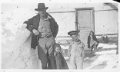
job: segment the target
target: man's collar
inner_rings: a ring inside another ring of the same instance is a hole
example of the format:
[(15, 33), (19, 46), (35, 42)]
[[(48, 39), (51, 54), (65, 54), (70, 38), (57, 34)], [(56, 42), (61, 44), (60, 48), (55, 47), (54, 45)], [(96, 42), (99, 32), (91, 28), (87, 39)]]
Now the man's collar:
[(48, 20), (52, 18), (49, 16), (48, 15), (46, 19), (43, 20)]
[[(47, 18), (43, 19), (46, 20), (52, 19), (52, 17), (47, 14)], [(38, 13), (39, 17), (41, 16), (39, 15)]]

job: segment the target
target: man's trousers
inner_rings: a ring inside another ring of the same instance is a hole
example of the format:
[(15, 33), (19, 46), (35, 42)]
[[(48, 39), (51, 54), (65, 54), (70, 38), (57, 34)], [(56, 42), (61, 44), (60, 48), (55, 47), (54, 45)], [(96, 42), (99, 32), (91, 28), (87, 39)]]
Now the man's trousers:
[(55, 41), (54, 37), (50, 36), (52, 37), (46, 38), (48, 37), (39, 38), (38, 52), (38, 56), (41, 61), (42, 65), (42, 69), (56, 69), (56, 64), (54, 54), (54, 47)]

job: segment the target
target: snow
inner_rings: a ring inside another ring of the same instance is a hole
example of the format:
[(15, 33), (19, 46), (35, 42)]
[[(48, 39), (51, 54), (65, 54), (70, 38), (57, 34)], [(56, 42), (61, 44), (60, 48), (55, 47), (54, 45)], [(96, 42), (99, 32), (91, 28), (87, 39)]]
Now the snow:
[(23, 24), (24, 21), (31, 17), (35, 15), (35, 13), (29, 10), (22, 8), (18, 8), (12, 11), (3, 12), (2, 17), (2, 39), (1, 43), (2, 47), (2, 68), (7, 69), (29, 69), (40, 68), (42, 67), (38, 65), (41, 65), (40, 61), (38, 59), (37, 53), (37, 49), (35, 50), (31, 49), (30, 44), (31, 43), (30, 38), (28, 41), (27, 38), (29, 37), (30, 33), (25, 27), (27, 26)]
[[(111, 44), (107, 44), (101, 43), (98, 45), (98, 49), (100, 47), (103, 49), (108, 49), (112, 48), (114, 50), (110, 50), (104, 51), (106, 50), (100, 51), (95, 52), (95, 54), (96, 56), (90, 59), (93, 59), (93, 61), (90, 65), (90, 66), (85, 69), (95, 69), (95, 68), (99, 69), (100, 68), (99, 65), (102, 65), (102, 69), (113, 69), (114, 67), (118, 68), (118, 55), (116, 55), (116, 51), (117, 45), (113, 44), (115, 43)], [(88, 57), (87, 57), (86, 60), (90, 58)]]
[(101, 43), (97, 46), (99, 47), (108, 48), (117, 48), (117, 45), (113, 43), (114, 44), (107, 44)]
[(96, 59), (95, 60), (93, 63), (90, 64), (92, 65), (85, 69), (91, 69), (96, 66), (103, 63), (104, 61), (106, 64), (106, 66), (103, 66), (105, 70), (106, 69), (111, 69), (115, 66), (117, 65), (118, 60), (118, 56), (110, 54), (109, 55), (105, 54), (103, 55), (101, 55)]

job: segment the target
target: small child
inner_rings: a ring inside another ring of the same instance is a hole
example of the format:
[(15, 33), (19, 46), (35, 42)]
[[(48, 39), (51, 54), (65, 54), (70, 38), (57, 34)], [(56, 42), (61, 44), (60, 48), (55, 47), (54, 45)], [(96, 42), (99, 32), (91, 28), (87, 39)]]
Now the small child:
[(68, 36), (69, 34), (72, 39), (70, 42), (69, 52), (70, 54), (70, 64), (72, 69), (83, 69), (84, 53), (84, 48), (85, 46), (83, 42), (81, 42), (81, 41), (78, 37), (78, 32), (76, 31), (70, 31), (69, 33), (68, 31)]
[(55, 46), (55, 50), (54, 54), (56, 62), (56, 65), (57, 69), (68, 69), (68, 66), (62, 54), (61, 46), (60, 45), (56, 43)]
[[(99, 43), (99, 42), (96, 37), (93, 31), (90, 31), (88, 38), (88, 40), (87, 45), (88, 43), (88, 48), (90, 48), (91, 52), (92, 53), (93, 53), (97, 51), (97, 47)], [(94, 50), (94, 51), (93, 52), (93, 50)]]

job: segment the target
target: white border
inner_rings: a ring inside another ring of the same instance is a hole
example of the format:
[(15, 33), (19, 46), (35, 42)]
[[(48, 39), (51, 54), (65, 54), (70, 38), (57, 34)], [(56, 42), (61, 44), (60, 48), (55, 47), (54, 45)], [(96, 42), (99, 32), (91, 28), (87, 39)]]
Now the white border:
[[(0, 3), (0, 12), (1, 10), (1, 3), (39, 3), (37, 2), (50, 3), (48, 2), (53, 3), (74, 3), (72, 2), (79, 3), (102, 3), (106, 2), (117, 3), (117, 2), (115, 2), (112, 0), (1, 0)], [(117, 69), (105, 69), (91, 70), (48, 70), (34, 69), (0, 69), (0, 71), (1, 72), (42, 72), (40, 71), (44, 72), (48, 71), (53, 72), (59, 71), (60, 72), (62, 71), (69, 72), (67, 71), (71, 72), (75, 71), (76, 72), (80, 71), (85, 72), (120, 72), (120, 68)], [(1, 68), (1, 41), (0, 43), (0, 68)], [(118, 31), (119, 35), (117, 36), (119, 36), (118, 39), (118, 48), (120, 44), (119, 41), (120, 33), (119, 33), (120, 31)], [(118, 17), (120, 17), (120, 12), (119, 14), (120, 11), (118, 10)], [(119, 3), (118, 4), (118, 9), (119, 7), (120, 6)], [(1, 34), (0, 35), (0, 42), (1, 40)], [(119, 30), (120, 26), (119, 24), (118, 24), (119, 29), (118, 27)], [(120, 54), (119, 56), (119, 62), (120, 60)], [(120, 23), (120, 21), (117, 22)], [(1, 18), (1, 13), (0, 16)], [(120, 53), (120, 48), (119, 51)], [(1, 28), (1, 24), (0, 26)], [(1, 33), (1, 29), (0, 32)], [(119, 66), (120, 67), (120, 63)], [(119, 21), (119, 18), (118, 19)]]

